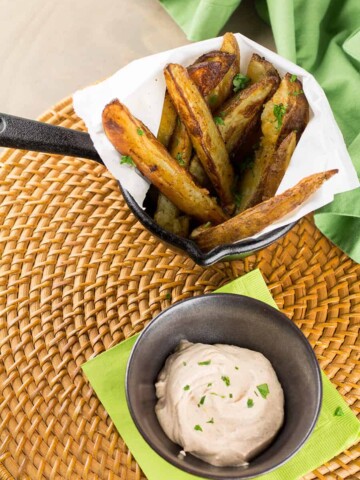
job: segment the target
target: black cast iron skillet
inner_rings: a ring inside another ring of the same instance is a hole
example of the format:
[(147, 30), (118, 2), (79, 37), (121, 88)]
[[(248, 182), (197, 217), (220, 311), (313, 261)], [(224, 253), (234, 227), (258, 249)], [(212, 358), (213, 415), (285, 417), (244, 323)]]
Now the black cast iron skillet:
[[(23, 118), (0, 113), (0, 147), (5, 147), (28, 150), (52, 154), (56, 154), (90, 159), (102, 164), (103, 162), (95, 149), (90, 136), (86, 133)], [(291, 230), (296, 222), (291, 223), (266, 234), (255, 240), (246, 241), (239, 244), (231, 244), (219, 246), (207, 253), (202, 252), (193, 241), (175, 235), (158, 226), (149, 214), (139, 206), (129, 192), (118, 183), (127, 204), (132, 212), (142, 224), (146, 228), (155, 236), (168, 245), (172, 250), (184, 252), (198, 264), (206, 267), (221, 260), (231, 260), (245, 257), (271, 244)]]

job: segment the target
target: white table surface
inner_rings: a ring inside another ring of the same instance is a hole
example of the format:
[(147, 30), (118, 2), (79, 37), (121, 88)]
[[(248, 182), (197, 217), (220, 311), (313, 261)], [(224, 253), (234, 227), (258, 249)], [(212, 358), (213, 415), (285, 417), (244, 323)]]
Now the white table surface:
[[(108, 76), (133, 59), (179, 46), (188, 42), (183, 32), (168, 15), (157, 0), (0, 0), (0, 111), (30, 118), (35, 118), (52, 105), (82, 87)], [(223, 31), (239, 32), (272, 49), (275, 49), (272, 35), (270, 29), (257, 15), (252, 0), (244, 0)]]

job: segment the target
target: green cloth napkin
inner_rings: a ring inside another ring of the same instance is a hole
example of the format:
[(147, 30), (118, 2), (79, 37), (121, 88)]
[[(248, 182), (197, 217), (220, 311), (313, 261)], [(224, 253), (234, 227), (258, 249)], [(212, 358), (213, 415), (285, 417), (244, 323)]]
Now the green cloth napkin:
[[(110, 416), (123, 439), (149, 480), (193, 480), (199, 478), (183, 472), (165, 461), (152, 450), (138, 432), (132, 420), (127, 406), (125, 394), (125, 374), (128, 358), (138, 335), (136, 335), (85, 363), (82, 367), (93, 388)], [(297, 454), (283, 466), (268, 474), (261, 476), (261, 480), (294, 480), (321, 465), (355, 443), (360, 440), (360, 423), (342, 398), (324, 374), (323, 376), (323, 404), (317, 425), (309, 440)], [(277, 308), (259, 270), (255, 270), (246, 275), (217, 290), (216, 292), (240, 294), (255, 298)], [(338, 417), (334, 412), (341, 413)]]
[[(311, 72), (324, 89), (344, 138), (355, 167), (360, 179), (360, 0), (318, 0), (314, 1), (302, 0), (257, 0), (256, 4), (259, 14), (271, 24), (278, 53)], [(360, 187), (352, 191), (336, 195), (334, 201), (318, 210), (315, 215), (316, 225), (332, 242), (338, 246), (354, 260), (360, 264)], [(199, 40), (216, 36), (242, 0), (160, 0), (162, 4), (191, 40)]]

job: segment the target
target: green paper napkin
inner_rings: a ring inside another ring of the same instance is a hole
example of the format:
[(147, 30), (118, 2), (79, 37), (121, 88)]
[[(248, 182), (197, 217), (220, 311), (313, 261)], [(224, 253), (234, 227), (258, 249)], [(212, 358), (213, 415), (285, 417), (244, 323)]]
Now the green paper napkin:
[[(125, 374), (128, 358), (138, 335), (136, 335), (105, 352), (84, 364), (82, 368), (98, 396), (133, 455), (149, 480), (194, 480), (199, 478), (181, 471), (165, 461), (152, 450), (138, 432), (131, 418), (127, 405), (125, 395)], [(293, 458), (284, 465), (271, 473), (261, 476), (261, 480), (294, 480), (323, 464), (356, 442), (360, 440), (360, 423), (342, 398), (324, 374), (323, 376), (323, 404), (318, 423), (309, 440)], [(217, 290), (216, 292), (240, 294), (255, 298), (277, 308), (259, 270), (255, 270), (246, 275)], [(341, 407), (341, 416), (333, 415), (338, 408)]]
[[(311, 72), (324, 89), (344, 138), (355, 167), (360, 178), (360, 71), (360, 0), (318, 0), (314, 1), (302, 0), (256, 0), (258, 13), (271, 24), (278, 53)], [(355, 261), (360, 263), (360, 187), (352, 191), (336, 195), (334, 201), (318, 210), (315, 215), (315, 223), (320, 230)], [(160, 0), (162, 4), (191, 40), (200, 40), (216, 36), (240, 3), (240, 0)]]

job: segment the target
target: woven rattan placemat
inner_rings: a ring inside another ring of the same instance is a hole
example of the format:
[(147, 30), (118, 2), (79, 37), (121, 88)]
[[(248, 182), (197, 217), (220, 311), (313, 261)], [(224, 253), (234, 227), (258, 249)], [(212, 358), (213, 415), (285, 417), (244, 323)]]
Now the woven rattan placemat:
[[(85, 361), (141, 330), (152, 317), (171, 304), (182, 299), (212, 291), (236, 277), (259, 266), (279, 307), (301, 328), (312, 344), (322, 367), (356, 414), (360, 415), (360, 344), (358, 335), (360, 323), (360, 267), (322, 236), (307, 217), (282, 239), (268, 248), (241, 261), (201, 268), (185, 257), (171, 252), (143, 229), (125, 205), (116, 182), (102, 166), (87, 160), (9, 150), (1, 158), (0, 187), (0, 479), (92, 479), (137, 480), (145, 478), (79, 368)], [(360, 478), (360, 447), (356, 446), (304, 478), (311, 479)], [(42, 116), (42, 121), (84, 131), (84, 126), (74, 113), (71, 99), (66, 99)]]

